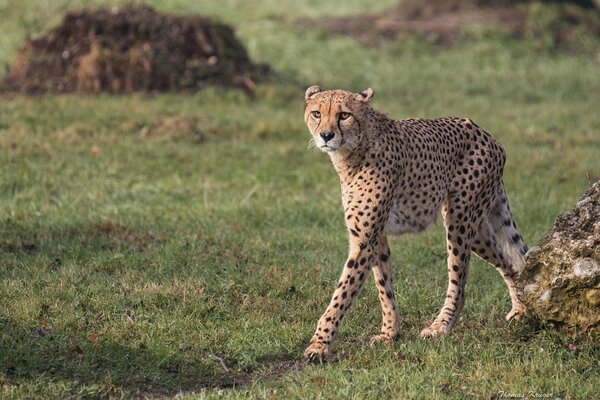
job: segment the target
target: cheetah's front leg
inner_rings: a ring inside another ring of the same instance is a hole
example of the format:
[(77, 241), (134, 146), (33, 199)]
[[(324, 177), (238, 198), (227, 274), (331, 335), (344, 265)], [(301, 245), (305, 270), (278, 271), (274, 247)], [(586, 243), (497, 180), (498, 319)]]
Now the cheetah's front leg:
[(381, 333), (372, 337), (370, 342), (373, 344), (383, 342), (390, 342), (398, 338), (400, 333), (400, 317), (393, 290), (390, 250), (386, 238), (382, 236), (378, 248), (378, 252), (372, 268), (377, 291), (381, 306), (382, 316), (382, 322)]
[(344, 268), (337, 287), (326, 310), (318, 322), (316, 331), (311, 340), (309, 345), (305, 351), (303, 356), (311, 361), (321, 362), (330, 355), (333, 342), (338, 332), (342, 319), (362, 287), (369, 270), (372, 263), (375, 252), (371, 246), (357, 243), (351, 244), (350, 254)]

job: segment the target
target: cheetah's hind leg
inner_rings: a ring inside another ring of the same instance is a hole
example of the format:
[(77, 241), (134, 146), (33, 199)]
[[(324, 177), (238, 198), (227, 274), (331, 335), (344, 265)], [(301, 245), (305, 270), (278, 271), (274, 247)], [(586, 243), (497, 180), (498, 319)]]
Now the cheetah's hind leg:
[(470, 239), (475, 223), (463, 221), (463, 212), (473, 221), (474, 209), (464, 209), (459, 203), (455, 202), (443, 210), (447, 239), (448, 256), (447, 260), (448, 274), (448, 287), (444, 303), (438, 315), (432, 324), (421, 331), (421, 338), (428, 339), (449, 334), (455, 324), (464, 305), (464, 294), (469, 265), (471, 246)]
[(525, 255), (528, 250), (513, 220), (504, 191), (501, 189), (499, 198), (489, 214), (483, 221), (473, 241), (473, 250), (478, 256), (494, 265), (503, 278), (508, 288), (513, 309), (504, 317), (507, 321), (519, 319), (527, 313), (525, 305), (518, 299), (515, 281), (525, 267)]

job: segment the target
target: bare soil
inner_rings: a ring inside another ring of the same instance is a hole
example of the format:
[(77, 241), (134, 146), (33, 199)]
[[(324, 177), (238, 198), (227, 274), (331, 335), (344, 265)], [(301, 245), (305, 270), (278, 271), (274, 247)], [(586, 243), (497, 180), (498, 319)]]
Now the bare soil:
[(302, 360), (278, 360), (271, 363), (263, 370), (244, 373), (228, 373), (224, 376), (216, 378), (200, 383), (200, 388), (213, 388), (226, 389), (247, 387), (259, 381), (274, 381), (282, 379), (289, 374), (303, 370), (307, 365), (306, 361)]
[[(558, 48), (568, 43), (576, 30), (586, 29), (593, 35), (600, 36), (600, 12), (598, 7), (573, 4), (556, 4), (554, 10), (552, 26), (545, 26), (547, 21), (537, 22), (539, 10), (532, 12), (533, 8), (525, 2), (495, 0), (428, 0), (424, 1), (414, 0), (404, 0), (388, 10), (376, 13), (335, 18), (324, 18), (301, 21), (305, 25), (311, 27), (321, 27), (332, 33), (346, 35), (353, 37), (363, 44), (369, 44), (382, 39), (391, 40), (400, 40), (416, 34), (434, 44), (445, 46), (452, 44), (464, 29), (473, 26), (491, 27), (518, 37), (528, 36), (533, 37), (550, 34)], [(550, 28), (552, 32), (540, 31)]]

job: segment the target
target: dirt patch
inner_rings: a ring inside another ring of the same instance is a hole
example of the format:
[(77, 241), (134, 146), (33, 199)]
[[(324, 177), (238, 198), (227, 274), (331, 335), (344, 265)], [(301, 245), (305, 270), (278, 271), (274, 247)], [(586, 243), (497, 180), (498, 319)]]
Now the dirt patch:
[(103, 250), (115, 250), (127, 248), (132, 248), (137, 250), (141, 250), (145, 248), (149, 245), (157, 242), (156, 238), (148, 232), (132, 228), (126, 225), (110, 221), (93, 224), (83, 232), (81, 236), (82, 244), (87, 245), (96, 242)]
[(431, 12), (429, 8), (424, 13), (417, 13), (409, 12), (399, 5), (388, 11), (377, 14), (347, 17), (332, 20), (326, 25), (328, 30), (333, 33), (353, 36), (363, 43), (370, 43), (379, 39), (397, 40), (405, 38), (412, 34), (416, 33), (433, 43), (439, 45), (450, 45), (467, 25), (492, 25), (507, 31), (522, 30), (527, 15), (522, 11), (509, 8), (466, 9), (446, 11), (441, 11), (437, 13)]
[(307, 365), (307, 362), (303, 360), (281, 360), (273, 363), (270, 369), (264, 373), (260, 374), (255, 374), (253, 381), (262, 380), (268, 381), (273, 380), (278, 380), (283, 378), (289, 374), (301, 371), (305, 369)]
[(175, 116), (160, 117), (149, 123), (137, 121), (127, 121), (121, 124), (118, 129), (119, 132), (135, 134), (140, 140), (156, 142), (177, 142), (182, 141), (194, 143), (203, 143), (207, 138), (207, 134), (199, 128), (200, 122), (199, 118), (193, 115), (184, 114)]
[(304, 370), (308, 364), (303, 360), (279, 360), (270, 364), (268, 369), (246, 373), (234, 373), (205, 382), (201, 384), (201, 388), (209, 389), (222, 389), (243, 388), (259, 381), (274, 381), (279, 380), (292, 373)]
[(41, 228), (25, 229), (20, 225), (11, 223), (9, 219), (0, 230), (0, 252), (19, 254), (51, 254), (57, 257), (51, 262), (54, 267), (62, 265), (62, 257), (67, 254), (57, 253), (55, 248), (65, 246), (82, 246), (91, 250), (95, 249), (113, 251), (124, 251), (129, 250), (140, 251), (154, 244), (159, 243), (159, 239), (150, 232), (108, 220), (108, 221), (63, 228), (46, 230)]
[(321, 27), (332, 33), (352, 36), (365, 45), (382, 39), (393, 40), (402, 40), (416, 35), (434, 44), (445, 46), (452, 44), (467, 27), (478, 26), (496, 29), (517, 37), (527, 37), (543, 41), (546, 47), (569, 48), (586, 35), (596, 39), (600, 38), (600, 8), (586, 2), (558, 2), (554, 4), (527, 4), (527, 2), (503, 0), (429, 0), (425, 1), (413, 0), (403, 0), (390, 9), (378, 13), (337, 18), (324, 18), (316, 20), (303, 21), (304, 25), (311, 27)]
[(130, 6), (121, 8), (86, 10), (67, 14), (59, 26), (42, 35), (27, 40), (23, 48), (19, 51), (2, 84), (3, 90), (30, 93), (78, 92), (97, 93), (101, 92), (122, 93), (137, 91), (197, 91), (210, 84), (239, 87), (251, 93), (254, 89), (254, 81), (260, 76), (268, 73), (268, 66), (252, 64), (245, 49), (236, 37), (232, 28), (224, 24), (198, 16), (180, 16), (160, 13), (147, 6)]
[(38, 249), (37, 244), (32, 242), (17, 240), (7, 240), (9, 239), (0, 241), (0, 250), (4, 252), (11, 253), (21, 253), (30, 254), (35, 253)]

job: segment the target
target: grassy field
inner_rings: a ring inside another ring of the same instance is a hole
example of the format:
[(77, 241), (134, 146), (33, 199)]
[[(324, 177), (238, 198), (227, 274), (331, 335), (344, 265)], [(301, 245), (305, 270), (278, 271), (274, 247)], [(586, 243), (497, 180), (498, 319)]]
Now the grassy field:
[[(337, 177), (326, 155), (307, 148), (309, 136), (302, 120), (304, 87), (317, 83), (326, 88), (375, 89), (374, 106), (395, 117), (467, 116), (489, 131), (504, 145), (508, 155), (505, 182), (516, 220), (528, 244), (536, 243), (558, 214), (570, 208), (589, 184), (600, 177), (600, 63), (594, 56), (532, 51), (529, 43), (490, 33), (479, 32), (445, 51), (412, 41), (364, 48), (351, 39), (302, 28), (296, 18), (374, 11), (396, 3), (388, 0), (367, 7), (360, 1), (329, 2), (277, 0), (200, 2), (191, 0), (149, 1), (162, 11), (209, 14), (234, 25), (254, 60), (271, 64), (280, 77), (259, 86), (254, 100), (235, 90), (211, 88), (195, 95), (76, 96), (6, 97), (0, 103), (0, 398), (258, 397), (293, 398), (495, 398), (504, 393), (583, 399), (597, 397), (600, 384), (600, 350), (597, 344), (554, 335), (532, 320), (506, 325), (503, 318), (511, 306), (504, 283), (494, 269), (477, 260), (472, 264), (463, 315), (451, 337), (426, 343), (417, 336), (440, 308), (446, 290), (445, 239), (440, 225), (422, 235), (391, 240), (396, 294), (403, 318), (403, 338), (390, 346), (368, 347), (368, 338), (380, 328), (380, 310), (373, 283), (369, 282), (347, 318), (335, 348), (339, 361), (325, 365), (305, 365), (301, 355), (334, 288), (347, 251)], [(0, 63), (8, 64), (27, 34), (43, 31), (59, 22), (61, 13), (89, 1), (0, 1)]]

